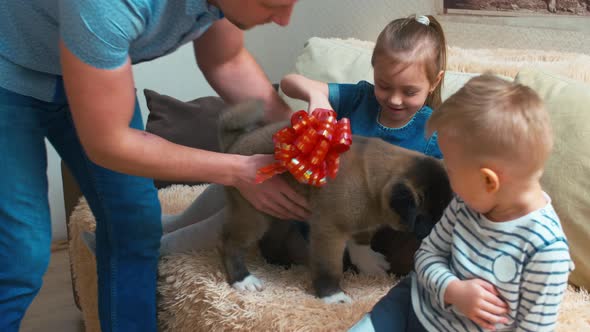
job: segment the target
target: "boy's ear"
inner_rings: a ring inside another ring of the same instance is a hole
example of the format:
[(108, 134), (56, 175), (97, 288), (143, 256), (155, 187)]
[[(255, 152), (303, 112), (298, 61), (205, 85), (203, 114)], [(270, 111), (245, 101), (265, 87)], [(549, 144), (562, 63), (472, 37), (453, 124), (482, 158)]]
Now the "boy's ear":
[(481, 168), (480, 171), (483, 180), (485, 184), (485, 188), (487, 193), (494, 193), (498, 191), (500, 187), (500, 183), (499, 178), (496, 172), (488, 168)]
[(406, 182), (399, 182), (394, 184), (391, 190), (391, 194), (389, 204), (391, 209), (399, 215), (400, 221), (403, 225), (407, 226), (410, 231), (414, 231), (417, 217), (417, 207), (418, 205), (414, 191)]

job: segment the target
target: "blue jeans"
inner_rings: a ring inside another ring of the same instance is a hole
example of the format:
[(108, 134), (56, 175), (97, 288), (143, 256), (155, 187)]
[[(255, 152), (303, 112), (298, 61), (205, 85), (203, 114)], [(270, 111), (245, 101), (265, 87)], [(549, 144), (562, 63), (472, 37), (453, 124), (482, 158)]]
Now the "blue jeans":
[(410, 277), (405, 277), (382, 298), (373, 308), (370, 314), (371, 322), (375, 332), (384, 331), (396, 331), (419, 332), (426, 332), (426, 330), (419, 321), (414, 311), (411, 296), (411, 286), (412, 282)]
[[(95, 164), (89, 160), (78, 139), (67, 103), (63, 102), (45, 102), (0, 88), (0, 331), (6, 332), (17, 331), (24, 313), (41, 287), (43, 275), (47, 268), (50, 255), (51, 229), (48, 199), (47, 162), (44, 138), (48, 139), (73, 173), (96, 218), (97, 260), (99, 313), (102, 331), (156, 331), (156, 285), (161, 229), (161, 212), (156, 190), (151, 180), (110, 171)], [(130, 127), (142, 129), (143, 125), (137, 102)]]

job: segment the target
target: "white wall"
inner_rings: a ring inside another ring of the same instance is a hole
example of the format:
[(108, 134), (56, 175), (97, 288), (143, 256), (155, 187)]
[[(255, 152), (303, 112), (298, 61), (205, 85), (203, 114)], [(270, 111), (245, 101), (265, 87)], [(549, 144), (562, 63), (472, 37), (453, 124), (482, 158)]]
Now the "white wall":
[(51, 214), (52, 226), (52, 235), (54, 240), (66, 239), (65, 213), (63, 197), (63, 190), (61, 178), (60, 160), (57, 153), (47, 139), (46, 142), (48, 157), (48, 167), (47, 171), (48, 181), (48, 191)]
[[(366, 40), (375, 40), (381, 29), (392, 19), (416, 13), (421, 14), (436, 14), (439, 0), (302, 0), (296, 5), (290, 26), (283, 28), (271, 25), (256, 28), (246, 33), (246, 46), (262, 66), (272, 82), (278, 82), (282, 76), (290, 71), (297, 55), (307, 39), (313, 36), (347, 38), (351, 37)], [(495, 23), (489, 20), (481, 24), (477, 18), (460, 19), (447, 17), (441, 20), (446, 31), (449, 44), (468, 48), (495, 47), (527, 49), (525, 48), (550, 49), (590, 53), (590, 42), (587, 31), (575, 32), (560, 29), (550, 30), (533, 27), (518, 18)], [(134, 67), (134, 72), (138, 94), (145, 120), (148, 115), (142, 91), (147, 88), (184, 100), (189, 100), (201, 96), (214, 94), (196, 67), (191, 46), (185, 46), (178, 51), (164, 58), (148, 63), (138, 65)], [(49, 190), (52, 213), (54, 239), (65, 238), (65, 230), (61, 180), (58, 158), (50, 148), (48, 173), (50, 186)]]
[(138, 98), (142, 111), (144, 123), (146, 122), (148, 112), (143, 93), (143, 89), (150, 89), (162, 94), (170, 95), (178, 99), (187, 101), (200, 97), (210, 95), (217, 95), (214, 91), (207, 83), (202, 74), (198, 69), (194, 56), (192, 45), (190, 44), (182, 47), (178, 50), (168, 56), (149, 62), (136, 65), (133, 68)]

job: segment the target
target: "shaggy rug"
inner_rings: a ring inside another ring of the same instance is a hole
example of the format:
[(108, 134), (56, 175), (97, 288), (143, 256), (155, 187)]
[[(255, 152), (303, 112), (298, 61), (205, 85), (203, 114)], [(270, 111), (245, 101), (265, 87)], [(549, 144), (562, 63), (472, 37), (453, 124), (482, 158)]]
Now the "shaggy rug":
[[(233, 290), (225, 281), (218, 253), (211, 251), (203, 251), (189, 254), (179, 254), (162, 257), (159, 267), (158, 294), (158, 318), (161, 331), (344, 331), (373, 306), (396, 282), (395, 277), (370, 277), (346, 273), (341, 286), (355, 301), (351, 304), (326, 305), (311, 294), (311, 284), (308, 270), (302, 266), (287, 270), (266, 264), (255, 254), (250, 255), (248, 262), (252, 272), (265, 282), (265, 291), (253, 293), (240, 293)], [(94, 259), (80, 239), (80, 230), (94, 230), (95, 221), (86, 202), (82, 199), (71, 217), (71, 235), (70, 250), (75, 278), (75, 286), (79, 296), (87, 332), (100, 331), (97, 315), (96, 272)], [(588, 293), (569, 288), (561, 306), (557, 331), (590, 331), (590, 297)], [(159, 191), (163, 212), (176, 214), (190, 204), (202, 191), (204, 187), (173, 186)]]

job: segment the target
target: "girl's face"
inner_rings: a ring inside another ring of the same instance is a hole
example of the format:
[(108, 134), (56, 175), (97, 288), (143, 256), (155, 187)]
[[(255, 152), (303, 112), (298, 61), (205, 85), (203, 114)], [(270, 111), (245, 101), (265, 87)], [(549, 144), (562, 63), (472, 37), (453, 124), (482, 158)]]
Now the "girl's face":
[(375, 95), (381, 108), (379, 119), (380, 123), (386, 127), (397, 128), (401, 127), (408, 123), (412, 118), (424, 105), (429, 93), (433, 90), (436, 85), (432, 86), (428, 79), (423, 65), (418, 63), (414, 64), (398, 63), (392, 61), (386, 57), (376, 57), (374, 67)]

